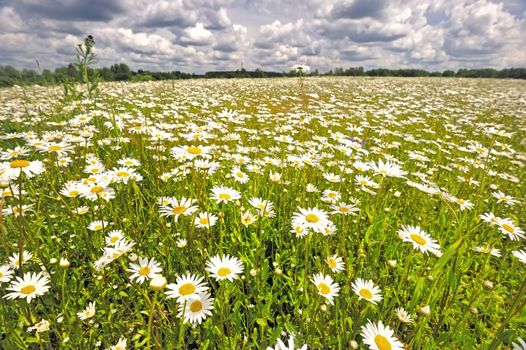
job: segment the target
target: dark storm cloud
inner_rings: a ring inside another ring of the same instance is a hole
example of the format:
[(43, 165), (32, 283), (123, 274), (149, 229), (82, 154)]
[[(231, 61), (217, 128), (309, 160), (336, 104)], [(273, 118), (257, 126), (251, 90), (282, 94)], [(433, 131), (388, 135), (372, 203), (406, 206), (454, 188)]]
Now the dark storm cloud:
[(77, 45), (88, 34), (94, 34), (100, 65), (107, 65), (117, 62), (127, 62), (133, 69), (176, 70), (203, 72), (208, 70), (237, 68), (241, 61), (247, 69), (261, 68), (280, 71), (285, 70), (298, 63), (307, 64), (322, 71), (339, 66), (391, 67), (410, 66), (433, 70), (488, 66), (494, 67), (515, 66), (526, 66), (526, 52), (523, 48), (526, 35), (526, 2), (522, 0), (256, 0), (22, 0), (0, 0), (0, 65), (10, 64), (22, 68), (34, 68), (35, 58), (46, 68), (53, 68), (71, 62)]
[(331, 17), (336, 19), (340, 18), (344, 18), (357, 19), (369, 17), (374, 18), (381, 17), (384, 12), (385, 8), (387, 4), (387, 0), (354, 0), (352, 1), (346, 1), (336, 4), (333, 8), (331, 12)]
[(109, 21), (116, 15), (126, 13), (126, 6), (119, 1), (95, 0), (86, 1), (82, 0), (18, 0), (13, 2), (18, 11), (37, 17), (41, 17), (63, 21), (74, 21), (78, 20), (89, 21)]

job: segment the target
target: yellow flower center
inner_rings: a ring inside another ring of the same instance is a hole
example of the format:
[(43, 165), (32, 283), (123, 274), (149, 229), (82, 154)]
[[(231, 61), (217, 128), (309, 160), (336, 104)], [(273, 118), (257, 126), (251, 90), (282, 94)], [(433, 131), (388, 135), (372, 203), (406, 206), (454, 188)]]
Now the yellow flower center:
[(510, 233), (514, 233), (515, 231), (514, 227), (513, 227), (510, 225), (506, 224), (502, 224), (501, 227), (505, 230)]
[(221, 199), (228, 200), (232, 199), (231, 198), (231, 195), (226, 193), (221, 193), (221, 195), (220, 193), (218, 197)]
[(314, 214), (310, 213), (312, 214), (305, 215), (307, 216), (305, 218), (307, 222), (312, 223), (317, 223), (319, 220), (318, 216)]
[(205, 225), (209, 223), (208, 219), (206, 217), (204, 218), (200, 218), (199, 223), (203, 225)]
[(461, 205), (465, 204), (465, 201), (462, 199), (458, 199), (456, 200), (457, 204)]
[(53, 145), (49, 147), (49, 150), (52, 151), (58, 151), (62, 150), (62, 147), (58, 145)]
[(411, 234), (410, 237), (413, 241), (422, 246), (426, 244), (427, 242), (423, 237), (417, 234)]
[(366, 299), (372, 299), (372, 295), (373, 296), (370, 290), (364, 288), (359, 291), (359, 295)]
[(196, 288), (194, 284), (190, 283), (186, 283), (179, 287), (179, 294), (184, 296), (193, 294), (195, 292)]
[(329, 294), (331, 290), (329, 286), (327, 284), (323, 283), (319, 283), (317, 287), (318, 287), (318, 289), (321, 294), (325, 295)]
[(149, 274), (151, 270), (150, 267), (146, 266), (142, 267), (141, 267), (138, 272), (140, 275), (145, 276)]
[(333, 269), (337, 267), (337, 264), (334, 259), (331, 258), (327, 260), (327, 262), (331, 269)]
[(114, 244), (119, 240), (119, 236), (114, 236), (110, 238), (110, 242), (113, 244)]
[(103, 191), (105, 189), (101, 186), (95, 186), (89, 191), (92, 193), (99, 193)]
[(232, 271), (228, 268), (226, 267), (223, 267), (219, 268), (219, 269), (217, 273), (219, 276), (224, 277), (230, 274), (231, 272)]
[(26, 160), (15, 160), (11, 162), (10, 165), (11, 168), (24, 168), (29, 166), (30, 164), (30, 162)]
[(191, 154), (197, 155), (202, 153), (203, 152), (201, 148), (192, 146), (191, 146), (187, 148), (187, 152)]
[(130, 174), (126, 171), (120, 171), (119, 173), (118, 171), (116, 175), (120, 177), (128, 177), (129, 175)]
[(329, 192), (328, 197), (333, 198), (334, 198), (338, 195), (335, 193), (330, 193)]
[(349, 212), (349, 209), (346, 207), (340, 207), (339, 211), (340, 209), (340, 212), (346, 213)]
[(379, 350), (390, 350), (392, 349), (391, 345), (389, 341), (386, 337), (383, 336), (378, 334), (374, 338), (375, 343), (377, 346)]
[(28, 295), (33, 293), (34, 291), (35, 293), (36, 287), (33, 285), (27, 285), (22, 288), (20, 292), (23, 294)]
[(70, 191), (69, 194), (70, 197), (77, 197), (79, 194), (79, 192), (75, 190), (74, 191)]
[(195, 313), (201, 311), (203, 308), (202, 302), (198, 300), (196, 300), (192, 302), (190, 306), (190, 310)]
[(240, 172), (237, 172), (236, 175), (237, 177), (242, 178), (244, 177), (244, 173)]
[(173, 210), (172, 210), (175, 215), (180, 215), (186, 212), (186, 207), (182, 206), (176, 206), (178, 207), (174, 207)]

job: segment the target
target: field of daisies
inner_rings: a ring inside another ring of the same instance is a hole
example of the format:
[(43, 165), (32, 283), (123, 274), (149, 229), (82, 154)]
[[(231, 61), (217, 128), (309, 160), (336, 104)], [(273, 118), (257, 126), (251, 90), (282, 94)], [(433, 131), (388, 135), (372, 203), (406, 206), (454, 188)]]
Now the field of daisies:
[(0, 91), (0, 349), (373, 349), (526, 349), (525, 205), (526, 189), (526, 84), (517, 81), (416, 78), (294, 78), (288, 79), (203, 80), (105, 84), (93, 98), (65, 98), (60, 87), (17, 87)]

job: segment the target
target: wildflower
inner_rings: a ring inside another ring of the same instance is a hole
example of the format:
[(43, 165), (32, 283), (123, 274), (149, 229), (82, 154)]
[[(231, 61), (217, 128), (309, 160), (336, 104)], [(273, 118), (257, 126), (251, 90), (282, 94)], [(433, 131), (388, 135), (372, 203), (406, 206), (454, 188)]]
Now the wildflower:
[(209, 289), (203, 281), (205, 279), (196, 275), (191, 274), (187, 274), (176, 278), (176, 283), (169, 284), (165, 287), (169, 290), (166, 292), (167, 298), (177, 298), (179, 302), (183, 302), (188, 299), (194, 295), (204, 292)]
[(233, 201), (241, 198), (240, 193), (234, 189), (222, 186), (214, 186), (212, 189), (212, 193), (210, 198), (214, 200), (219, 204), (220, 203), (225, 203)]
[(211, 273), (211, 277), (221, 281), (227, 279), (225, 280), (233, 281), (241, 273), (242, 273), (244, 268), (242, 263), (239, 259), (235, 257), (231, 257), (228, 255), (224, 256), (220, 256), (216, 255), (209, 260), (206, 265), (207, 267), (207, 271)]
[(197, 323), (199, 324), (209, 316), (212, 314), (214, 299), (207, 291), (194, 294), (184, 303), (179, 304), (179, 312), (178, 317), (184, 317), (184, 323), (189, 322), (193, 324)]
[(331, 271), (336, 273), (344, 270), (345, 266), (345, 263), (344, 263), (342, 258), (335, 254), (336, 255), (329, 256), (325, 261), (328, 265), (331, 270)]
[(21, 159), (17, 159), (10, 162), (4, 162), (0, 163), (0, 172), (5, 178), (10, 179), (15, 179), (19, 177), (23, 174), (28, 178), (31, 178), (36, 175), (41, 174), (45, 171), (43, 163), (40, 161), (30, 161)]
[(11, 266), (7, 265), (2, 265), (4, 266), (0, 266), (0, 283), (5, 282), (9, 282), (11, 279), (14, 272), (15, 271), (11, 270)]
[(316, 286), (318, 290), (318, 294), (326, 298), (331, 305), (333, 304), (333, 298), (338, 295), (339, 290), (340, 292), (340, 286), (336, 283), (334, 283), (333, 279), (329, 275), (325, 275), (321, 274), (315, 274), (311, 280)]
[(320, 232), (328, 225), (329, 221), (327, 213), (323, 211), (316, 208), (311, 208), (305, 209), (300, 207), (298, 212), (294, 213), (292, 220), (294, 226), (298, 225), (302, 225), (307, 229), (311, 229), (316, 232)]
[(522, 262), (526, 264), (526, 250), (518, 250), (516, 251), (512, 251), (512, 255), (518, 259)]
[(404, 346), (397, 338), (393, 336), (394, 332), (389, 326), (384, 326), (383, 322), (379, 320), (376, 325), (370, 321), (366, 325), (361, 327), (362, 332), (361, 335), (363, 338), (364, 343), (368, 345), (370, 350), (403, 350)]
[(412, 323), (413, 321), (410, 314), (403, 308), (397, 308), (395, 311), (400, 322), (405, 323)]
[(45, 275), (42, 272), (37, 273), (24, 273), (23, 277), (16, 277), (16, 281), (12, 281), (10, 286), (6, 290), (13, 291), (5, 295), (2, 297), (9, 299), (13, 299), (18, 298), (23, 299), (25, 298), (28, 303), (33, 299), (37, 297), (45, 294), (49, 289), (49, 278)]
[(422, 230), (417, 226), (404, 225), (398, 232), (399, 237), (405, 242), (410, 242), (413, 244), (413, 248), (418, 250), (425, 254), (430, 252), (437, 256), (441, 256), (440, 247), (436, 240), (432, 239), (431, 236)]
[(93, 317), (94, 316), (96, 312), (95, 308), (96, 304), (96, 302), (90, 302), (86, 308), (82, 311), (77, 313), (78, 318), (83, 321)]
[(126, 271), (134, 273), (130, 276), (130, 280), (138, 283), (142, 283), (147, 280), (152, 278), (159, 273), (162, 272), (162, 268), (161, 268), (159, 263), (153, 258), (149, 260), (146, 258), (139, 258), (139, 264), (130, 263), (129, 267), (131, 267)]
[(294, 340), (294, 336), (292, 333), (288, 341), (288, 345), (285, 345), (285, 344), (281, 339), (277, 339), (277, 342), (274, 348), (268, 346), (266, 350), (307, 350), (308, 348), (306, 344), (305, 344), (299, 348), (295, 348)]
[(216, 215), (205, 212), (202, 213), (201, 213), (194, 219), (194, 223), (197, 228), (210, 228), (215, 225), (216, 221), (217, 222), (218, 218)]
[(377, 304), (377, 302), (382, 300), (382, 296), (381, 296), (379, 287), (374, 285), (373, 281), (369, 280), (363, 280), (359, 277), (356, 281), (351, 284), (354, 293), (358, 295), (360, 299), (364, 299), (373, 303), (373, 304)]
[(161, 205), (159, 211), (161, 216), (173, 216), (176, 222), (181, 215), (186, 216), (190, 215), (199, 209), (198, 207), (193, 205), (196, 199), (191, 199), (182, 197), (180, 201), (175, 198), (170, 198), (169, 203), (165, 205)]

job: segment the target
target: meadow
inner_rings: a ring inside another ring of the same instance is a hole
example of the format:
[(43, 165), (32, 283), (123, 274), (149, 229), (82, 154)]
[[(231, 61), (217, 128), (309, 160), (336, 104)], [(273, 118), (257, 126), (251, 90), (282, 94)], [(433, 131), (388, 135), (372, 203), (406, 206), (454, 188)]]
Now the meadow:
[(525, 205), (526, 191), (526, 85), (521, 81), (476, 79), (417, 78), (320, 78), (200, 80), (101, 84), (99, 93), (90, 98), (65, 96), (61, 87), (14, 87), (0, 91), (0, 349), (346, 349), (526, 349)]

